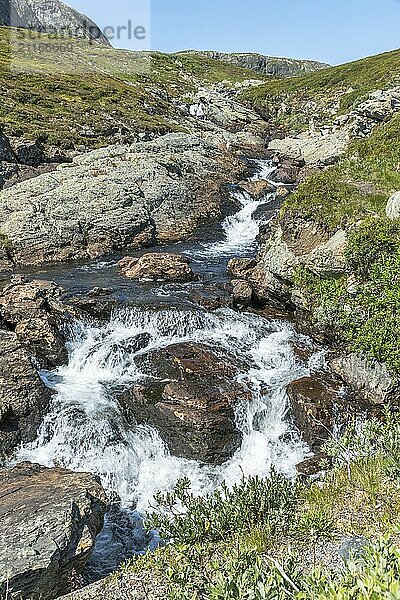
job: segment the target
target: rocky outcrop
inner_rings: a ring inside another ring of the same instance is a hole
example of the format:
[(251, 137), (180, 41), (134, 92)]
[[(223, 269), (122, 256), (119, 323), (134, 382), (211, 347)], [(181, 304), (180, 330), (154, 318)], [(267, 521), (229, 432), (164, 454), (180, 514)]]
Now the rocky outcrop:
[(278, 77), (291, 77), (306, 74), (318, 70), (329, 67), (329, 64), (321, 63), (316, 61), (285, 58), (279, 58), (267, 56), (255, 53), (225, 53), (214, 51), (188, 51), (182, 54), (193, 54), (207, 57), (229, 63), (261, 73)]
[(275, 152), (286, 158), (304, 161), (306, 165), (320, 164), (326, 166), (334, 164), (346, 152), (350, 139), (350, 132), (346, 129), (339, 129), (338, 131), (332, 132), (305, 132), (294, 138), (289, 137), (282, 139), (276, 139), (269, 143), (268, 150)]
[(65, 344), (64, 328), (67, 320), (74, 311), (62, 302), (64, 291), (52, 282), (41, 280), (28, 281), (20, 277), (15, 277), (9, 285), (4, 288), (0, 294), (0, 327), (13, 331), (41, 368), (53, 368), (65, 362), (67, 355)]
[(88, 17), (58, 0), (5, 0), (0, 7), (0, 25), (16, 27), (44, 33), (65, 35), (71, 37), (83, 38), (103, 44), (110, 45), (109, 41), (97, 25)]
[(221, 185), (231, 181), (246, 168), (217, 147), (196, 137), (185, 134), (169, 134), (151, 142), (138, 143), (131, 146), (114, 146), (91, 152), (76, 158), (72, 164), (59, 166), (55, 173), (45, 174), (0, 192), (0, 232), (10, 265), (34, 265), (54, 261), (63, 261), (96, 257), (115, 250), (140, 247), (160, 242), (178, 241), (188, 236), (200, 225), (221, 218)]
[(118, 265), (121, 272), (127, 278), (143, 280), (158, 280), (180, 282), (188, 282), (194, 280), (196, 277), (190, 266), (190, 262), (188, 258), (176, 254), (168, 253), (149, 253), (138, 258), (126, 257), (119, 262)]
[(14, 277), (12, 283), (4, 288), (0, 294), (0, 463), (22, 442), (27, 443), (35, 439), (39, 425), (48, 408), (50, 400), (50, 392), (38, 375), (37, 368), (53, 368), (65, 362), (67, 358), (65, 343), (64, 327), (74, 311), (62, 302), (63, 290), (50, 281), (27, 281), (20, 277)]
[(234, 380), (239, 370), (228, 357), (220, 358), (209, 348), (200, 344), (188, 343), (173, 345), (141, 358), (140, 370), (158, 379), (135, 386), (121, 396), (119, 400), (129, 421), (149, 424), (156, 427), (174, 455), (215, 464), (220, 464), (229, 458), (240, 445), (241, 435), (235, 424), (235, 408), (241, 403), (250, 401), (251, 397), (250, 391), (242, 384)]
[(0, 329), (0, 464), (6, 459), (21, 442), (30, 442), (34, 440), (43, 416), (48, 408), (50, 397), (50, 391), (45, 387), (32, 363), (31, 358), (26, 348), (15, 333)]
[(360, 394), (365, 400), (374, 405), (379, 405), (383, 406), (392, 403), (399, 404), (400, 400), (400, 388), (398, 382), (396, 384), (385, 366), (373, 359), (368, 359), (363, 355), (356, 353), (350, 353), (350, 354), (339, 356), (330, 361), (330, 365), (333, 371), (345, 382)]
[(2, 597), (12, 600), (27, 598), (34, 600), (50, 600), (71, 589), (71, 579), (82, 571), (89, 557), (97, 535), (101, 530), (106, 507), (106, 497), (98, 478), (89, 474), (72, 472), (58, 468), (50, 469), (28, 463), (22, 463), (12, 469), (0, 471), (0, 587)]

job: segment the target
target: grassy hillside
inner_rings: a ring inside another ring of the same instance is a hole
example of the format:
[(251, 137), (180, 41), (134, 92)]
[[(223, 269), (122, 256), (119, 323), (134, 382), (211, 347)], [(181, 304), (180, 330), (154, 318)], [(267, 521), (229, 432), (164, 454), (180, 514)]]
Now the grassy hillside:
[(54, 53), (45, 52), (34, 55), (29, 52), (10, 53), (10, 28), (0, 28), (0, 125), (9, 135), (23, 135), (65, 148), (81, 145), (91, 148), (101, 146), (115, 139), (129, 139), (137, 131), (170, 131), (182, 128), (177, 118), (171, 99), (185, 96), (189, 92), (196, 90), (199, 85), (227, 80), (233, 82), (257, 78), (254, 72), (204, 57), (164, 55), (160, 53), (137, 53), (89, 44), (84, 41), (74, 41), (72, 49)]
[[(308, 121), (311, 116), (318, 117), (323, 121), (332, 118), (332, 113), (343, 113), (348, 111), (354, 103), (359, 102), (368, 93), (374, 90), (392, 87), (400, 84), (400, 49), (390, 52), (322, 70), (288, 80), (271, 80), (260, 86), (244, 93), (243, 98), (264, 111), (289, 129), (300, 130), (308, 125)], [(282, 102), (287, 106), (282, 109)]]

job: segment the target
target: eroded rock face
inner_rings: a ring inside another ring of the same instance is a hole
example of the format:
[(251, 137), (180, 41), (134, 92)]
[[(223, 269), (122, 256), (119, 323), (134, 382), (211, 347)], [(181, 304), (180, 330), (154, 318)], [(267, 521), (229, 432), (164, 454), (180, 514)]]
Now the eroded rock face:
[(126, 146), (111, 146), (76, 157), (72, 163), (59, 166), (57, 171), (28, 180), (0, 192), (0, 231), (6, 242), (8, 259), (12, 265), (34, 265), (54, 261), (63, 261), (96, 257), (114, 250), (143, 247), (153, 243), (178, 241), (190, 235), (199, 225), (221, 218), (221, 185), (231, 181), (246, 167), (217, 146), (196, 137), (185, 134), (169, 134), (155, 140)]
[(64, 326), (74, 312), (62, 302), (63, 290), (50, 281), (28, 281), (20, 277), (15, 277), (10, 285), (6, 286), (0, 294), (0, 462), (10, 455), (21, 442), (27, 443), (34, 440), (43, 417), (46, 413), (50, 400), (50, 392), (38, 375), (38, 368), (51, 369), (64, 363), (68, 359), (65, 345)]
[(196, 279), (196, 277), (190, 266), (190, 262), (188, 258), (176, 254), (168, 253), (148, 253), (139, 258), (126, 257), (118, 263), (119, 269), (124, 276), (132, 279), (147, 280), (161, 280), (179, 282), (187, 282)]
[(39, 425), (48, 407), (50, 399), (50, 391), (45, 387), (32, 363), (31, 358), (26, 348), (20, 341), (14, 332), (0, 330), (0, 463), (22, 442), (29, 442), (35, 439)]
[(98, 478), (89, 474), (72, 472), (58, 468), (50, 469), (29, 463), (22, 463), (11, 469), (0, 471), (0, 590), (4, 595), (8, 589), (7, 599), (14, 600), (25, 598), (36, 600), (50, 600), (71, 589), (71, 575), (80, 573), (86, 564), (97, 535), (101, 530), (106, 507), (106, 496)]
[(156, 427), (174, 455), (215, 464), (220, 464), (229, 458), (240, 445), (241, 435), (235, 424), (235, 407), (241, 403), (250, 401), (252, 395), (246, 386), (234, 380), (239, 371), (227, 357), (220, 358), (209, 348), (200, 344), (188, 343), (174, 345), (162, 350), (155, 351), (142, 360), (140, 367), (143, 372), (147, 372), (158, 380), (134, 387), (120, 397), (120, 401), (129, 420), (152, 425)]
[(15, 332), (18, 338), (42, 368), (53, 368), (65, 362), (67, 355), (63, 327), (66, 319), (70, 316), (72, 311), (62, 301), (63, 290), (52, 282), (41, 280), (28, 281), (23, 278), (16, 277), (11, 284), (5, 287), (0, 294), (0, 326)]

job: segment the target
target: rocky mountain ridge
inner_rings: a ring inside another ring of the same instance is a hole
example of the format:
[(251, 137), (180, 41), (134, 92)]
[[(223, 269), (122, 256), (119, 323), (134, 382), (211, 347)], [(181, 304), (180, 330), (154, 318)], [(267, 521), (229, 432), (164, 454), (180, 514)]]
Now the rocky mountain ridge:
[(191, 54), (197, 56), (203, 56), (211, 58), (215, 60), (226, 62), (251, 70), (261, 74), (281, 78), (293, 77), (309, 73), (318, 70), (328, 68), (330, 65), (316, 61), (273, 57), (255, 53), (227, 53), (215, 51), (200, 51), (190, 50), (179, 54)]
[(70, 7), (60, 0), (3, 0), (0, 6), (0, 25), (16, 27), (44, 33), (64, 35), (75, 38), (83, 38), (101, 44), (110, 45), (110, 43), (99, 27), (89, 17)]

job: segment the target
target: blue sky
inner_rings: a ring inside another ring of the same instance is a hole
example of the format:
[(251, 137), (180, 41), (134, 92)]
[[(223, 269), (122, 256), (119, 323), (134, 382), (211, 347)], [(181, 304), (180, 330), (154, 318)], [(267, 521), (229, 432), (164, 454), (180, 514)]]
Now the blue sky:
[(129, 40), (123, 33), (120, 40), (113, 42), (115, 46), (136, 48), (146, 47), (167, 52), (192, 48), (197, 49), (212, 49), (224, 51), (250, 51), (277, 56), (285, 56), (299, 58), (312, 58), (333, 64), (337, 64), (400, 47), (400, 0), (178, 0), (95, 0), (64, 0), (69, 4), (89, 15), (103, 28), (107, 25), (124, 25), (130, 18), (134, 27), (143, 26), (152, 33), (147, 43), (136, 39)]

